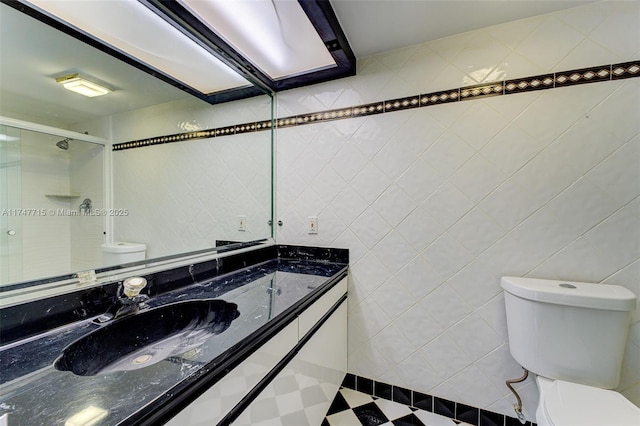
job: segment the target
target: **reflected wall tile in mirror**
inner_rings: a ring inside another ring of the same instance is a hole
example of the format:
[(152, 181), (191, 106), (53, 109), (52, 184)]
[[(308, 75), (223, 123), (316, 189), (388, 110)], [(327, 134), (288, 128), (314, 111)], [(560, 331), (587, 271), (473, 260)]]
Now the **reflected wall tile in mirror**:
[[(114, 152), (114, 199), (117, 207), (129, 209), (129, 216), (114, 219), (115, 240), (142, 242), (147, 244), (149, 258), (180, 252), (212, 247), (216, 240), (246, 241), (269, 237), (272, 230), (268, 223), (271, 213), (271, 131), (244, 130), (236, 134), (236, 128), (242, 125), (218, 127), (226, 133), (210, 138), (198, 139)], [(254, 99), (224, 105), (225, 115), (227, 110), (238, 109), (238, 116), (249, 118), (247, 110), (253, 114), (254, 124), (266, 116), (259, 116), (259, 106), (266, 106), (262, 99)], [(175, 122), (182, 114), (178, 107), (171, 114), (166, 106), (164, 120)], [(213, 122), (220, 107), (210, 107), (213, 118), (207, 122)], [(239, 219), (242, 215), (246, 221), (246, 229), (240, 230)], [(245, 108), (250, 101), (254, 102), (254, 108)], [(145, 113), (135, 111), (133, 115)]]

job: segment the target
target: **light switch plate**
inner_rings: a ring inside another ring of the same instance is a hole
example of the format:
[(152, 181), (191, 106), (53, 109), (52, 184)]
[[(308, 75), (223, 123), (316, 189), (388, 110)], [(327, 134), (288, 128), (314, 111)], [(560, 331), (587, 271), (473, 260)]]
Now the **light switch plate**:
[(317, 216), (312, 216), (308, 217), (308, 234), (318, 234), (318, 220)]

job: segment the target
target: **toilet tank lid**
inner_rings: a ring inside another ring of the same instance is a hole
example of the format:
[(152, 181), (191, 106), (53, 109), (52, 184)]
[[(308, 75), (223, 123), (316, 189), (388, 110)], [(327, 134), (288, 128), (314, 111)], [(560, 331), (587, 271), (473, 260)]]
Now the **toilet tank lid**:
[(555, 304), (605, 310), (624, 311), (633, 311), (636, 307), (636, 296), (627, 288), (617, 285), (600, 284), (517, 277), (502, 277), (501, 286), (507, 292), (524, 299)]
[(141, 243), (121, 242), (114, 242), (112, 243), (102, 244), (102, 248), (104, 252), (117, 253), (128, 253), (146, 251), (146, 245)]

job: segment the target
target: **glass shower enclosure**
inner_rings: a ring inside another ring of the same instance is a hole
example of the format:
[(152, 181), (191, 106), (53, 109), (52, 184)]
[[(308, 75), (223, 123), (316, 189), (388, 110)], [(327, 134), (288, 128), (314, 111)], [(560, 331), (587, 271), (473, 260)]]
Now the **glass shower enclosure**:
[(85, 269), (92, 269), (101, 264), (101, 245), (104, 241), (105, 217), (98, 213), (104, 205), (104, 145), (42, 132), (1, 125), (0, 130), (0, 285), (39, 279)]
[(22, 280), (22, 242), (20, 236), (22, 232), (22, 225), (21, 216), (10, 214), (21, 205), (21, 166), (20, 143), (20, 130), (0, 124), (0, 284)]

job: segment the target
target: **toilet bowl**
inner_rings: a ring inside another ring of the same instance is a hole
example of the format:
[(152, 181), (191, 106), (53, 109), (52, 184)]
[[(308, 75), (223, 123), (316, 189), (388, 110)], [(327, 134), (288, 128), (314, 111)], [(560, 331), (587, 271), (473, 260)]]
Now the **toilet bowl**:
[(560, 380), (549, 379), (541, 376), (536, 376), (536, 382), (539, 392), (539, 402), (536, 411), (536, 421), (539, 426), (635, 426), (640, 425), (640, 409), (619, 393), (614, 391)]

